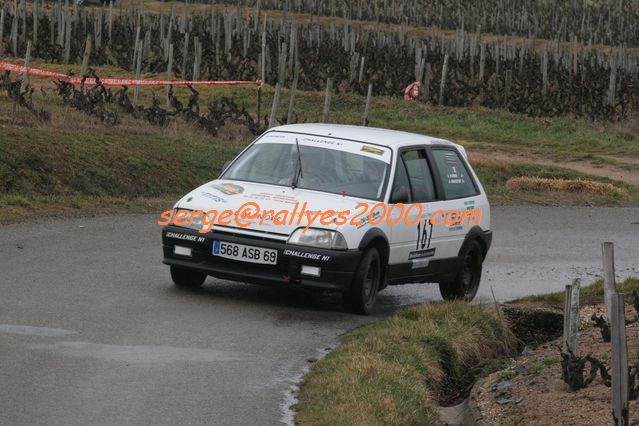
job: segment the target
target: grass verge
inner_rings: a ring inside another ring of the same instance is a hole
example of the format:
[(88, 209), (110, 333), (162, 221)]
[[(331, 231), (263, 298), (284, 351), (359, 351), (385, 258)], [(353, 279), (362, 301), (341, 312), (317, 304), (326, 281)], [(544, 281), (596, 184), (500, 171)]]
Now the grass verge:
[[(433, 135), (458, 141), (480, 142), (479, 147), (520, 153), (527, 152), (555, 160), (585, 160), (606, 162), (604, 157), (615, 156), (639, 156), (639, 129), (635, 119), (619, 123), (602, 123), (568, 117), (544, 118), (533, 118), (500, 110), (481, 108), (457, 108), (432, 106), (421, 102), (408, 102), (399, 97), (373, 97), (369, 118), (371, 126), (380, 127)], [(342, 93), (338, 87), (331, 101), (329, 121), (345, 124), (361, 124), (365, 101), (365, 97), (356, 93)], [(239, 105), (244, 104), (254, 115), (256, 106), (256, 90), (250, 87), (199, 86), (201, 102), (208, 102), (213, 96), (231, 96)], [(302, 122), (315, 122), (321, 120), (324, 92), (297, 91), (294, 111)], [(32, 66), (63, 73), (70, 71), (80, 73), (80, 65), (46, 64), (35, 59)], [(105, 77), (132, 77), (132, 73), (112, 66), (96, 67), (99, 75)], [(265, 86), (262, 90), (262, 115), (269, 114), (274, 94), (274, 87)], [(163, 87), (140, 89), (141, 103), (149, 105), (153, 92), (162, 100), (165, 96)], [(290, 90), (283, 88), (277, 116), (285, 116), (288, 110)], [(185, 105), (190, 95), (189, 89), (177, 86), (173, 91)], [(54, 89), (51, 79), (33, 77), (35, 87), (44, 86), (50, 90)], [(143, 73), (142, 79), (164, 79), (164, 74)], [(37, 107), (43, 99), (41, 94), (36, 92), (33, 96)], [(44, 99), (48, 105), (56, 96), (52, 94)], [(7, 58), (12, 62), (21, 63), (21, 58)]]
[(296, 408), (296, 423), (304, 425), (415, 424), (434, 424), (439, 422), (438, 401), (446, 387), (467, 377), (469, 371), (479, 372), (493, 360), (510, 354), (514, 347), (515, 338), (502, 325), (492, 310), (462, 302), (420, 305), (402, 311), (390, 318), (356, 330), (343, 337), (341, 345), (315, 364), (301, 386)]
[[(506, 163), (493, 161), (475, 160), (471, 157), (471, 162), (489, 196), (490, 202), (498, 204), (532, 204), (555, 205), (630, 205), (639, 203), (639, 189), (631, 185), (607, 178), (590, 175), (559, 167), (521, 163)], [(587, 187), (600, 189), (605, 188), (610, 190), (602, 191), (583, 191), (575, 185), (562, 185), (562, 183), (575, 181), (591, 183)], [(512, 182), (546, 182), (551, 184), (545, 187), (517, 185), (512, 185)]]
[[(592, 284), (581, 288), (580, 291), (580, 305), (586, 305), (602, 304), (604, 300), (604, 295), (603, 280), (599, 279)], [(513, 303), (528, 302), (536, 302), (541, 303), (558, 308), (563, 309), (565, 292), (556, 292), (547, 294), (529, 296), (513, 301)], [(639, 278), (629, 277), (622, 282), (617, 284), (617, 291), (629, 295), (635, 291), (639, 291)]]
[(180, 195), (156, 197), (129, 197), (73, 195), (57, 196), (25, 196), (10, 194), (0, 194), (0, 224), (16, 222), (25, 219), (38, 221), (59, 218), (80, 217), (125, 214), (137, 214), (163, 211), (171, 208)]
[[(35, 87), (34, 101), (37, 108), (43, 107), (53, 115), (50, 123), (36, 123), (23, 108), (13, 117), (13, 105), (4, 94), (0, 94), (0, 202), (5, 208), (0, 214), (0, 220), (10, 220), (36, 214), (80, 213), (82, 209), (92, 215), (99, 205), (102, 213), (124, 213), (143, 210), (154, 211), (148, 200), (169, 200), (169, 204), (191, 189), (217, 176), (224, 162), (234, 157), (253, 137), (245, 128), (232, 125), (222, 127), (218, 135), (212, 136), (195, 126), (179, 121), (163, 129), (120, 113), (122, 122), (114, 127), (107, 127), (94, 118), (62, 105), (50, 79), (34, 77), (32, 81)], [(371, 125), (375, 126), (435, 135), (459, 141), (471, 140), (470, 149), (494, 149), (577, 159), (586, 155), (593, 159), (600, 155), (639, 156), (639, 137), (633, 129), (568, 119), (536, 120), (504, 112), (479, 109), (442, 108), (390, 97), (374, 98), (370, 116)], [(639, 202), (638, 188), (623, 183), (552, 166), (491, 161), (475, 161), (471, 159), (492, 203), (499, 204), (593, 205), (633, 205)], [(507, 187), (509, 179), (520, 178), (587, 180), (615, 186), (617, 190), (601, 194), (561, 190), (543, 191)], [(354, 93), (337, 93), (332, 101), (330, 121), (347, 124), (360, 124), (364, 98)], [(254, 88), (200, 87), (201, 105), (212, 99), (228, 95), (255, 113), (255, 92)], [(324, 94), (316, 92), (298, 92), (295, 110), (303, 121), (319, 121)], [(141, 103), (149, 105), (153, 94), (162, 99), (164, 88), (142, 88)], [(79, 70), (79, 66), (44, 64), (35, 61), (34, 66), (56, 71)], [(126, 71), (113, 67), (100, 67), (97, 74), (105, 76), (130, 76)], [(273, 95), (272, 87), (264, 87), (262, 113), (268, 113)], [(288, 107), (288, 91), (284, 90), (277, 116), (283, 117)], [(188, 98), (188, 89), (176, 87), (176, 93), (184, 103)], [(150, 73), (143, 78), (156, 77)]]

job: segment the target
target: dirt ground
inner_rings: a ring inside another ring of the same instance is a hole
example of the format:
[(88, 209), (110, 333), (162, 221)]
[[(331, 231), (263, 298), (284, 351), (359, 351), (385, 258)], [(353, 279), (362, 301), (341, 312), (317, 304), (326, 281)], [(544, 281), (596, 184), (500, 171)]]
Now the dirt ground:
[[(485, 424), (492, 425), (599, 425), (612, 424), (611, 389), (603, 384), (599, 375), (587, 388), (572, 392), (561, 378), (561, 370), (560, 341), (555, 341), (540, 346), (533, 350), (528, 349), (505, 370), (492, 374), (476, 385), (474, 397)], [(610, 343), (603, 342), (599, 329), (595, 328), (590, 318), (594, 312), (601, 314), (604, 308), (599, 305), (582, 307), (580, 314), (581, 324), (576, 353), (581, 357), (590, 354), (602, 362), (610, 372)], [(639, 322), (633, 322), (627, 326), (629, 365), (635, 364), (639, 357)], [(632, 400), (629, 407), (631, 424), (639, 424), (639, 401)], [(637, 320), (637, 314), (632, 305), (626, 305), (626, 321), (633, 321)], [(587, 377), (591, 367), (587, 363), (585, 373)]]

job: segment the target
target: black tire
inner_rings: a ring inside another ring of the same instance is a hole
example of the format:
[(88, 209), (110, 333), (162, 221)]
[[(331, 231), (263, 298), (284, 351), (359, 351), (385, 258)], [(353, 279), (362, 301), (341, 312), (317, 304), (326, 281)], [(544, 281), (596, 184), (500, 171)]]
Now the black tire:
[(439, 283), (440, 293), (445, 300), (464, 300), (469, 302), (473, 300), (478, 290), (481, 278), (483, 257), (481, 246), (477, 240), (472, 240), (465, 248), (461, 254), (462, 262), (462, 267), (455, 279), (448, 282)]
[(171, 266), (170, 269), (172, 279), (175, 285), (179, 287), (188, 288), (197, 288), (201, 286), (204, 282), (207, 276), (206, 274), (194, 270)]
[(374, 305), (379, 288), (382, 274), (381, 258), (377, 249), (371, 247), (364, 255), (355, 274), (350, 290), (347, 292), (343, 293), (343, 298), (346, 309), (354, 313), (364, 315), (369, 315)]

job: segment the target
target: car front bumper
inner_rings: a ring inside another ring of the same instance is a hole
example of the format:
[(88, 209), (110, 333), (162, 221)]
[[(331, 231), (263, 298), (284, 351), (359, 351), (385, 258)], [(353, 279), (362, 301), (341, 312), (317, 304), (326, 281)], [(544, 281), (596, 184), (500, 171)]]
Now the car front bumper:
[[(163, 228), (162, 235), (164, 257), (163, 264), (197, 270), (218, 278), (258, 284), (310, 287), (330, 290), (347, 291), (350, 287), (354, 275), (362, 254), (359, 249), (345, 250), (327, 250), (288, 244), (284, 242), (266, 238), (262, 238), (221, 231), (215, 231), (203, 234), (191, 229), (169, 225)], [(212, 254), (214, 240), (247, 245), (256, 247), (274, 249), (278, 252), (277, 263), (274, 265), (260, 264), (224, 258)], [(302, 274), (302, 265), (320, 267), (319, 276)], [(191, 256), (174, 254), (175, 245), (191, 248)]]

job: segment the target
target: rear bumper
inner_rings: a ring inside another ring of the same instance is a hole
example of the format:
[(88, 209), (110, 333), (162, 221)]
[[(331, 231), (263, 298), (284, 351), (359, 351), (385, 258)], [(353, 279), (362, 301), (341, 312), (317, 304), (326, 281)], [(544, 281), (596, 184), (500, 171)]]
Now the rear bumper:
[[(279, 241), (216, 231), (205, 234), (201, 234), (193, 230), (169, 225), (164, 228), (162, 233), (164, 264), (197, 270), (218, 278), (257, 284), (276, 285), (293, 287), (306, 287), (344, 291), (349, 289), (356, 269), (363, 253), (357, 249), (342, 251), (318, 249), (287, 244)], [(273, 265), (258, 264), (213, 256), (213, 240), (223, 241), (278, 250), (277, 264)], [(319, 277), (302, 274), (301, 269), (302, 265), (315, 266), (321, 268)], [(175, 245), (191, 248), (191, 257), (173, 254)]]

